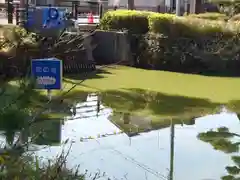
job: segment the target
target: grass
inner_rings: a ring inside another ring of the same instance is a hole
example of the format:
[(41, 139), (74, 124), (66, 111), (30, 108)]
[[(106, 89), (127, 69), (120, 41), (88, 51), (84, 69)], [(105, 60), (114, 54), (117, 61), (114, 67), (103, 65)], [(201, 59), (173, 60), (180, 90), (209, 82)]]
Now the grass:
[[(149, 102), (147, 109), (143, 109), (146, 107), (134, 107), (140, 109), (148, 111), (153, 111), (153, 108), (150, 108), (152, 101), (159, 101), (157, 103), (162, 114), (166, 114), (171, 116), (174, 114), (181, 114), (180, 109), (187, 112), (196, 111), (203, 108), (212, 109), (216, 108), (223, 104), (234, 110), (238, 110), (240, 98), (240, 78), (232, 77), (210, 77), (198, 75), (186, 74), (161, 71), (146, 70), (120, 66), (115, 66), (117, 67), (105, 69), (109, 72), (101, 75), (105, 78), (97, 79), (89, 79), (82, 84), (76, 87), (75, 91), (100, 91), (108, 97), (112, 95), (114, 100), (114, 95), (118, 96), (118, 101), (122, 101), (122, 103), (129, 100), (133, 100), (140, 101), (137, 103), (131, 103), (139, 106), (145, 102)], [(122, 104), (115, 102), (119, 104), (118, 107), (124, 109), (126, 104)], [(67, 79), (68, 83), (71, 81), (77, 84), (78, 80)], [(130, 104), (126, 109), (132, 107)], [(124, 98), (123, 96), (129, 96)]]
[[(149, 70), (138, 69), (130, 67), (120, 66), (115, 66), (106, 68), (97, 75), (94, 75), (87, 80), (75, 87), (74, 90), (65, 97), (63, 102), (63, 106), (71, 105), (73, 102), (84, 101), (88, 92), (101, 92), (102, 102), (103, 104), (112, 108), (117, 112), (125, 113), (130, 112), (131, 114), (143, 116), (151, 118), (151, 127), (154, 128), (159, 127), (159, 123), (164, 126), (166, 126), (166, 120), (175, 120), (176, 122), (187, 121), (191, 121), (193, 118), (217, 112), (221, 105), (226, 105), (228, 109), (229, 109), (235, 112), (240, 112), (240, 78), (232, 77), (215, 77), (169, 72)], [(73, 83), (80, 83), (83, 75), (76, 75), (72, 77), (64, 78), (64, 91), (72, 87)], [(122, 127), (125, 126), (119, 121), (115, 120), (116, 123)], [(45, 91), (40, 91), (40, 93), (44, 98), (46, 94)], [(53, 95), (57, 96), (59, 92), (53, 90)], [(35, 102), (37, 103), (41, 104), (41, 102)]]

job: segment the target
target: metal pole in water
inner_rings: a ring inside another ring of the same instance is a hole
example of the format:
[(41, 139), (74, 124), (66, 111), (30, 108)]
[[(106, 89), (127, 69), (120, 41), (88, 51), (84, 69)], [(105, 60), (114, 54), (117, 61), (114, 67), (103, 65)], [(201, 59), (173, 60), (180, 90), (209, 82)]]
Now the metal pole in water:
[(171, 120), (171, 125), (170, 130), (171, 128), (170, 133), (170, 169), (169, 176), (169, 180), (173, 180), (173, 176), (174, 162), (174, 144), (175, 128), (174, 123), (172, 121), (174, 120)]

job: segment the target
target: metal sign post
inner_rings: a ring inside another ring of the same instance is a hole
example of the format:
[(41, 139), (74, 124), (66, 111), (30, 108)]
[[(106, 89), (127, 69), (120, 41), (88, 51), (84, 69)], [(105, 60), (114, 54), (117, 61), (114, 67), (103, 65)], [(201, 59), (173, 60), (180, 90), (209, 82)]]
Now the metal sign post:
[(51, 94), (51, 90), (49, 88), (47, 91), (48, 100), (51, 101), (52, 97)]
[(36, 89), (43, 89), (47, 90), (47, 92), (48, 98), (51, 102), (52, 98), (51, 90), (61, 90), (62, 88), (62, 61), (56, 58), (47, 58), (43, 59), (33, 59), (31, 63), (31, 69), (32, 75), (36, 82)]

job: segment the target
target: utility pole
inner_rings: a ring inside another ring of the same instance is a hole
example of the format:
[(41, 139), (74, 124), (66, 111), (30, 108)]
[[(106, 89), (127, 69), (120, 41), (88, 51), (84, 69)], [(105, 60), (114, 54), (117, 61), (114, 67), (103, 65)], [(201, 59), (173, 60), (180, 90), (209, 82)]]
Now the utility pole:
[(176, 14), (177, 16), (181, 16), (181, 0), (176, 0)]

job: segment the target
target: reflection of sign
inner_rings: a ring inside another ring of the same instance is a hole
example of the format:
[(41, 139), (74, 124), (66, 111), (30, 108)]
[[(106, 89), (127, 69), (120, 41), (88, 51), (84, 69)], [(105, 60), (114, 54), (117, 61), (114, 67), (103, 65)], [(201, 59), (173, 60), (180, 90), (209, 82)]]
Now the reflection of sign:
[(33, 143), (39, 145), (57, 145), (61, 143), (61, 134), (62, 120), (48, 118), (46, 119), (40, 118), (38, 122), (34, 125), (30, 127), (32, 137), (36, 137), (37, 138), (33, 138)]
[(48, 58), (46, 59), (36, 59), (32, 60), (32, 76), (35, 78), (36, 82), (36, 88), (39, 89), (49, 89), (47, 90), (54, 89), (61, 89), (62, 83), (62, 61), (55, 58)]

